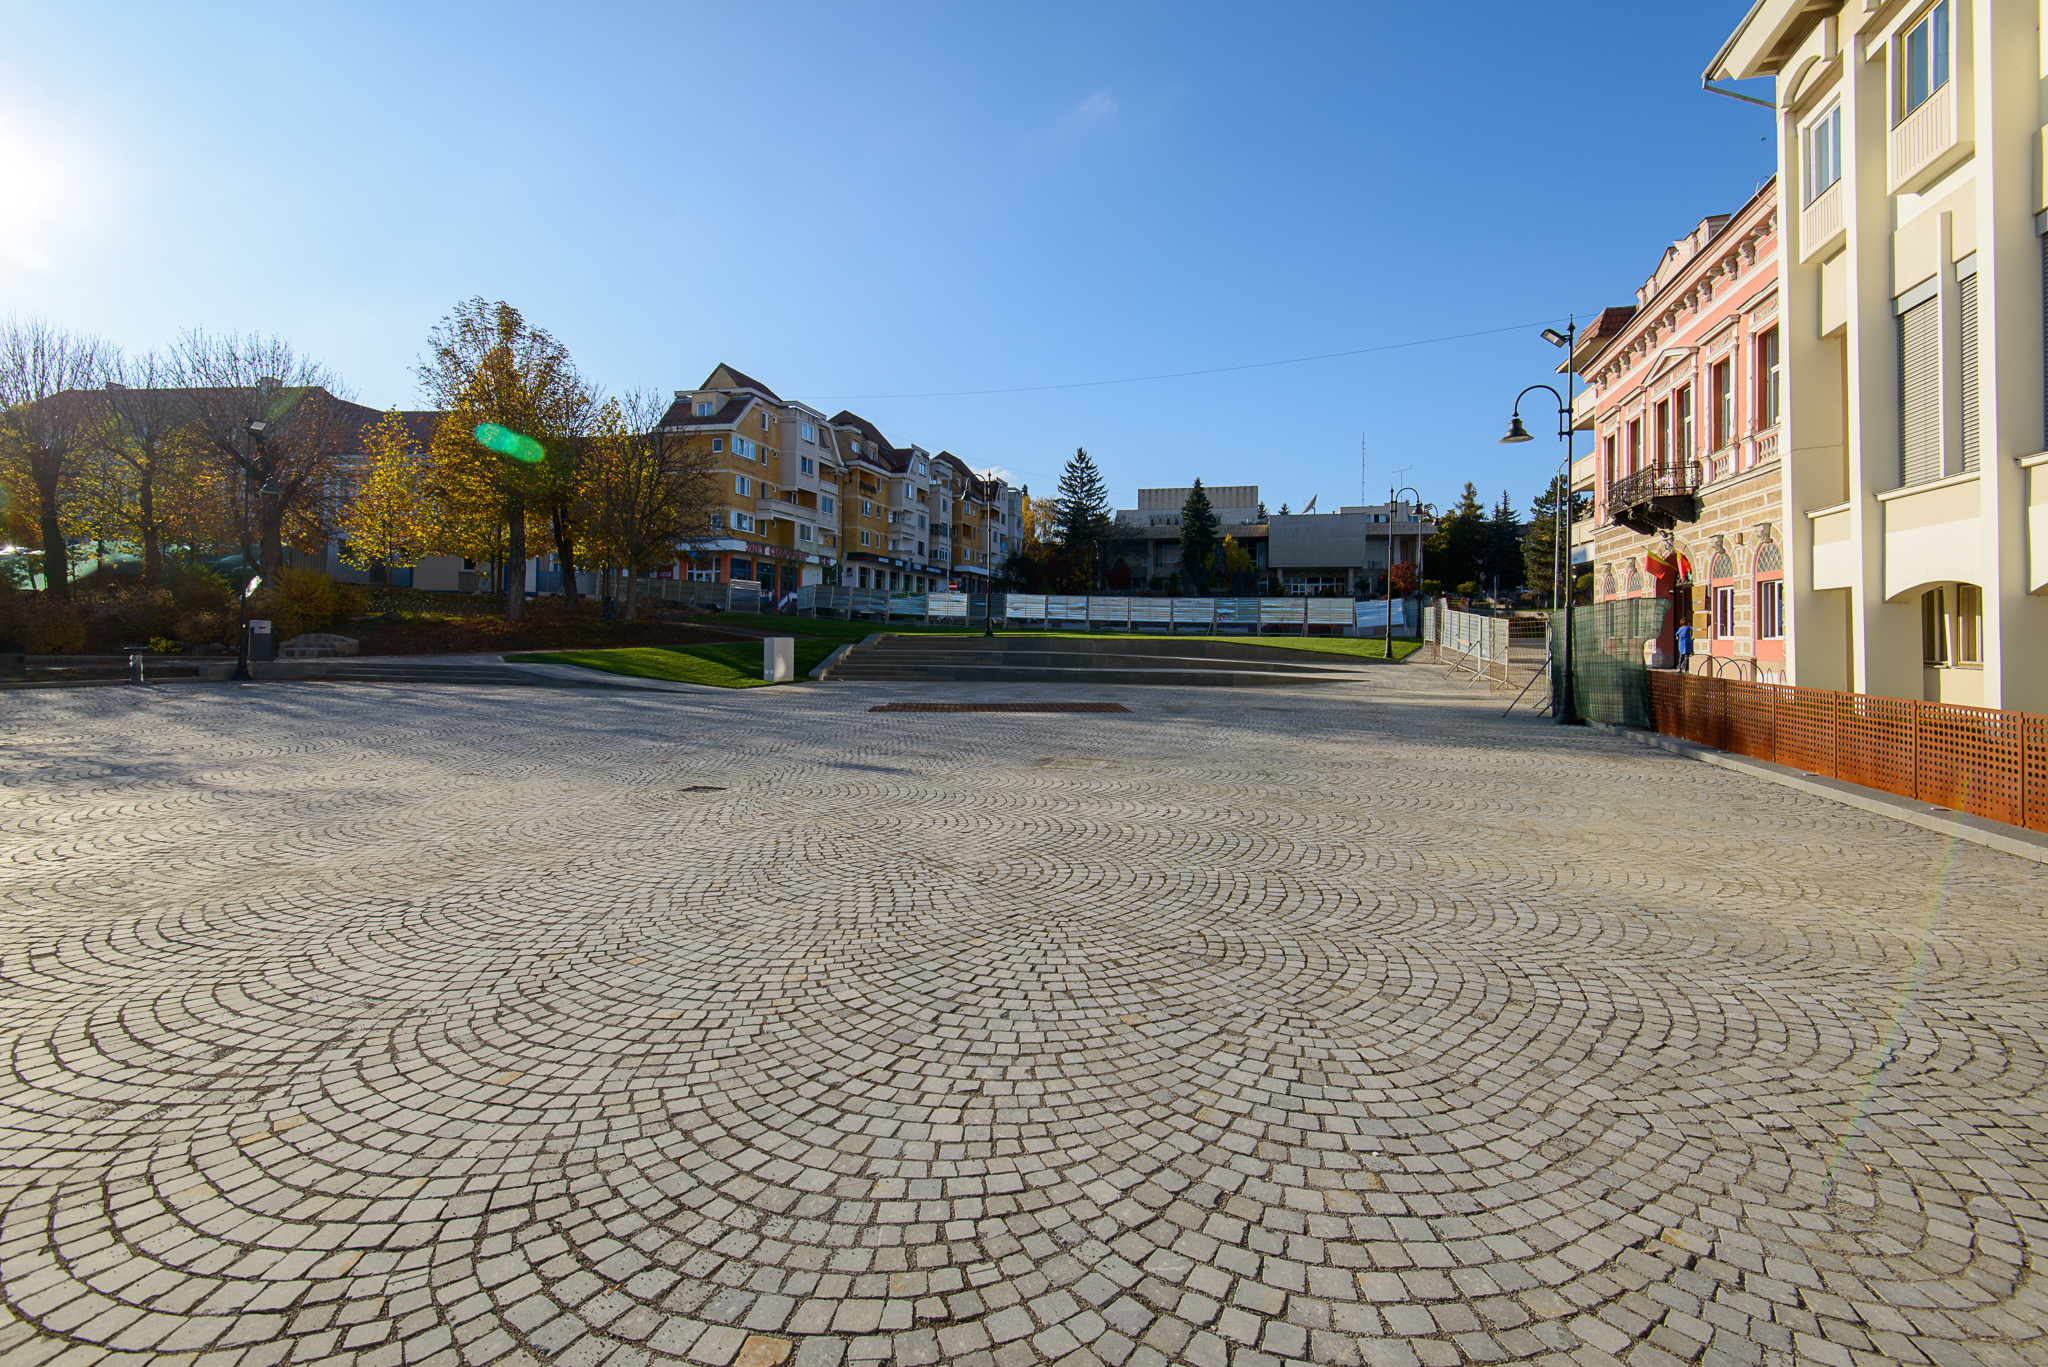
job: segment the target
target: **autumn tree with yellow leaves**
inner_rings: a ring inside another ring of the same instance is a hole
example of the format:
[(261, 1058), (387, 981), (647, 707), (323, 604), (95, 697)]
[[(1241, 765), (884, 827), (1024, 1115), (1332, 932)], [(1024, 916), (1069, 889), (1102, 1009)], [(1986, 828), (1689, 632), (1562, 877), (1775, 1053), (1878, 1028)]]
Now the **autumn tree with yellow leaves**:
[(403, 416), (394, 408), (362, 436), (363, 447), (355, 491), (342, 511), (337, 527), (343, 538), (342, 559), (353, 567), (372, 573), (375, 582), (386, 582), (389, 568), (415, 566), (441, 543), (440, 499), (433, 488), (432, 469)]

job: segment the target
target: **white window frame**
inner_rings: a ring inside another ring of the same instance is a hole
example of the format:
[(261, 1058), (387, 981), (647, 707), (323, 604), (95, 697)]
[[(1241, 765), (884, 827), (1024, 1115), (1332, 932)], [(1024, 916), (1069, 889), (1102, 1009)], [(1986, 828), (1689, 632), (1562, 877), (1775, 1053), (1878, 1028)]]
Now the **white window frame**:
[(723, 437), (712, 437), (711, 447), (712, 453), (723, 453), (725, 448)]
[(1838, 98), (1821, 114), (1803, 127), (1801, 138), (1803, 195), (1804, 203), (1810, 205), (1842, 178), (1842, 154), (1841, 139), (1842, 105)]
[(698, 417), (709, 417), (713, 415), (713, 406), (710, 402), (698, 401), (694, 405), (694, 415)]
[(799, 456), (800, 473), (807, 475), (815, 475), (815, 461), (809, 456)]
[[(1954, 76), (1955, 38), (1951, 0), (1937, 0), (1912, 23), (1901, 28), (1893, 42), (1894, 66), (1894, 128), (1944, 89)], [(1910, 97), (1914, 73), (1913, 45), (1924, 29), (1928, 83), (1925, 93), (1916, 101)]]
[(816, 430), (813, 424), (806, 422), (800, 425), (801, 436), (804, 441), (816, 444)]
[(814, 541), (814, 530), (811, 524), (801, 522), (798, 526), (798, 539), (806, 543)]
[(735, 491), (737, 495), (745, 497), (753, 496), (753, 482), (750, 477), (742, 475), (735, 475)]
[(833, 497), (829, 495), (825, 495), (820, 498), (821, 511), (828, 514), (834, 512), (835, 506), (835, 501)]

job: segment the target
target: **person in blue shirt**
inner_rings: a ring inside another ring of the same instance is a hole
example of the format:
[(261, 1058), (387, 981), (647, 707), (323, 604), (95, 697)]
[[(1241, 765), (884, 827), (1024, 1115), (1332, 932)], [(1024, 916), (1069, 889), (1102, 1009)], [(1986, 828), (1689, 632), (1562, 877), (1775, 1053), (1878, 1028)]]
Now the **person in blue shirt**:
[(1676, 650), (1680, 662), (1679, 667), (1685, 668), (1684, 662), (1693, 652), (1693, 631), (1689, 622), (1681, 621), (1676, 633)]

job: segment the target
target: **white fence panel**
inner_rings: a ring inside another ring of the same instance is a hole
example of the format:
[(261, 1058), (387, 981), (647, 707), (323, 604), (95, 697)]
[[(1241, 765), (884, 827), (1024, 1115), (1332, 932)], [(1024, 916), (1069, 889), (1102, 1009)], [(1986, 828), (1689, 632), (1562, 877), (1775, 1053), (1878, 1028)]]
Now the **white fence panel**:
[(1354, 603), (1349, 599), (1323, 598), (1309, 598), (1304, 600), (1307, 610), (1306, 620), (1308, 625), (1337, 626), (1350, 627), (1354, 625)]
[(1192, 625), (1211, 626), (1216, 620), (1216, 600), (1201, 598), (1176, 598), (1170, 600), (1172, 621), (1176, 625)]
[(968, 614), (968, 595), (963, 592), (937, 592), (927, 595), (926, 611), (929, 617), (959, 618), (965, 620)]
[(1091, 596), (1088, 600), (1087, 619), (1093, 623), (1119, 624), (1127, 626), (1130, 620), (1131, 600), (1127, 598)]
[(1038, 594), (1013, 594), (1006, 595), (1002, 615), (1007, 618), (1041, 621), (1047, 620), (1048, 606), (1047, 596)]
[(1088, 599), (1084, 596), (1047, 596), (1046, 618), (1050, 621), (1086, 622), (1088, 615)]

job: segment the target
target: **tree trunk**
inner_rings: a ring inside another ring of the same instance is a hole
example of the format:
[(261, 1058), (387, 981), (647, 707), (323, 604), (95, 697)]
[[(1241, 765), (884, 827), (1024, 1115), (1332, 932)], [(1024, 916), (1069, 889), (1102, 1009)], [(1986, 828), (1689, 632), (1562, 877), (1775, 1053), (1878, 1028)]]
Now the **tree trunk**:
[(551, 513), (551, 525), (555, 544), (561, 567), (565, 611), (571, 618), (577, 614), (579, 601), (576, 580), (573, 529), (565, 510), (557, 509)]
[(281, 525), (283, 517), (283, 501), (280, 496), (259, 496), (267, 506), (260, 517), (261, 541), (259, 556), (261, 571), (267, 583), (275, 583), (283, 564)]
[(624, 610), (619, 619), (624, 622), (633, 621), (637, 603), (638, 561), (629, 559), (626, 568), (626, 586)]
[(514, 499), (510, 513), (504, 587), (507, 621), (522, 621), (525, 589), (525, 515), (522, 501)]
[(63, 535), (58, 505), (56, 471), (52, 469), (46, 482), (42, 468), (36, 468), (34, 472), (37, 486), (44, 559), (45, 591), (56, 597), (69, 598), (68, 552)]

